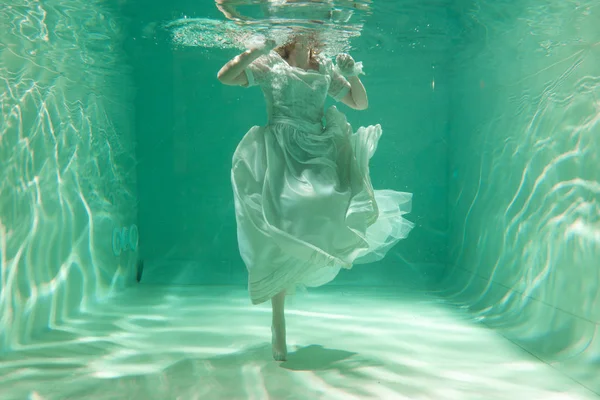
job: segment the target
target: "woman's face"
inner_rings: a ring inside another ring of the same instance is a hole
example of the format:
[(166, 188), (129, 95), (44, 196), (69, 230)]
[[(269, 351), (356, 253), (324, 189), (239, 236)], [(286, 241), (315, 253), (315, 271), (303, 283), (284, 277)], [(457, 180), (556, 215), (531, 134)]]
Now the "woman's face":
[(306, 36), (299, 36), (295, 41), (295, 47), (294, 45), (295, 50), (300, 51), (308, 49), (308, 40)]
[(294, 50), (301, 52), (308, 51), (311, 47), (311, 41), (309, 36), (305, 35), (301, 35), (295, 38)]

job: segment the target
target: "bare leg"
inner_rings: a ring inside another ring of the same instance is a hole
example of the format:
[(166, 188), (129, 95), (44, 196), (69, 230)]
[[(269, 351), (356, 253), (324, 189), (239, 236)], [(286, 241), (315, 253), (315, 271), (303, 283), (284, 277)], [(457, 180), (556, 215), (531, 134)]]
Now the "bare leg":
[(285, 361), (287, 356), (285, 319), (284, 311), (285, 299), (285, 290), (276, 295), (271, 299), (272, 305), (272, 348), (273, 356), (276, 361)]

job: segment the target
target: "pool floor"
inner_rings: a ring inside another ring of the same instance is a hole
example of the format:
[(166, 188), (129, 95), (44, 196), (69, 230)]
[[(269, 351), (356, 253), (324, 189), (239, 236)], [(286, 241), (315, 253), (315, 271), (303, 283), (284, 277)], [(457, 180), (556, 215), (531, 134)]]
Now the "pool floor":
[(3, 358), (0, 362), (0, 398), (4, 400), (21, 399), (186, 399), (275, 399), (341, 399), (487, 399), (597, 399), (594, 394), (491, 330), (469, 318), (467, 313), (423, 291), (406, 289), (329, 287), (289, 297), (287, 305), (288, 361), (279, 363), (272, 360), (270, 350), (270, 305), (251, 306), (244, 287), (168, 286), (138, 285), (85, 312)]

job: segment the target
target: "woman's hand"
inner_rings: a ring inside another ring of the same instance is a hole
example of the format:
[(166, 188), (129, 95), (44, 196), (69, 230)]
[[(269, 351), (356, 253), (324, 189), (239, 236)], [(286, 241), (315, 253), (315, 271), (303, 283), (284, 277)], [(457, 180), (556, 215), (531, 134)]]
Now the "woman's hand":
[(354, 59), (348, 54), (344, 53), (340, 53), (336, 58), (336, 64), (342, 74), (346, 75), (347, 72), (349, 72), (353, 71), (355, 63)]
[(339, 71), (344, 77), (348, 77), (357, 76), (363, 73), (362, 68), (362, 63), (355, 63), (354, 59), (350, 55), (345, 53), (340, 53), (336, 58), (336, 64)]

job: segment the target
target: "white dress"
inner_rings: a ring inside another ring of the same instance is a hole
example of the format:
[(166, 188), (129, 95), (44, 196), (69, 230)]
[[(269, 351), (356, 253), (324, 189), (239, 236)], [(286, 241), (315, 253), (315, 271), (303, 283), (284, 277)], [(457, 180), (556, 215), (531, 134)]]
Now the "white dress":
[(268, 125), (252, 127), (239, 144), (233, 156), (232, 171), (239, 249), (249, 273), (249, 292), (253, 304), (262, 303), (283, 290), (292, 290), (298, 286), (318, 287), (333, 280), (341, 268), (351, 268), (353, 264), (377, 261), (399, 240), (405, 238), (414, 225), (402, 217), (411, 210), (412, 194), (388, 190), (374, 190), (371, 184), (368, 165), (382, 132), (380, 125), (361, 127), (354, 133), (343, 114), (333, 106), (324, 113), (324, 104), (328, 94), (338, 101), (348, 93), (351, 84), (333, 68), (331, 60), (319, 58), (320, 71), (307, 71), (291, 66), (274, 51), (255, 60), (246, 70), (249, 86), (260, 86), (267, 101)]

